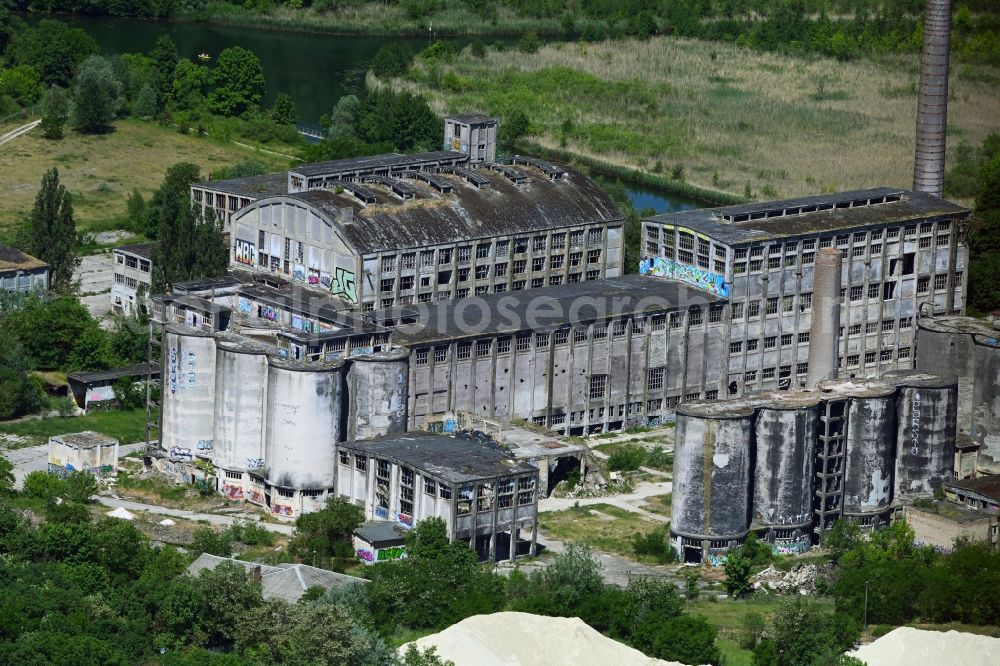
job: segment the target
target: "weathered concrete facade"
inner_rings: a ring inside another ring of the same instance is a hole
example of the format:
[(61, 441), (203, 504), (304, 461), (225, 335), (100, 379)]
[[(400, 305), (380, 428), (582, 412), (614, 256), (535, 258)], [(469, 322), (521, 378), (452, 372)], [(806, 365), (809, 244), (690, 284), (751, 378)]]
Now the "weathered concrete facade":
[[(1000, 340), (1000, 332), (982, 321), (963, 317), (935, 317), (920, 319), (917, 337), (918, 352), (916, 368), (931, 373), (956, 375), (958, 379), (958, 401), (957, 414), (960, 439), (975, 453), (972, 473), (1000, 474)], [(972, 465), (960, 462), (963, 477)]]
[(364, 507), (366, 519), (396, 522), (407, 529), (429, 516), (444, 520), (449, 539), (467, 541), (484, 560), (515, 559), (522, 529), (531, 534), (526, 551), (535, 555), (537, 508), (537, 469), (484, 445), (472, 438), (412, 432), (373, 440), (343, 443), (339, 446), (336, 468), (336, 485), (339, 495)]
[[(770, 544), (775, 552), (801, 552), (818, 542), (836, 519), (845, 518), (871, 530), (889, 524), (899, 499), (928, 496), (948, 481), (947, 463), (954, 457), (956, 432), (955, 411), (947, 406), (955, 394), (954, 381), (921, 373), (900, 374), (892, 381), (833, 380), (822, 383), (818, 390), (763, 393), (714, 403), (705, 401), (682, 403), (677, 412), (671, 544), (685, 561), (719, 561), (728, 549), (741, 544), (751, 529)], [(944, 392), (920, 399), (938, 406), (914, 412), (912, 401), (914, 387)], [(897, 441), (907, 443), (906, 451), (897, 448)]]
[(805, 198), (658, 215), (645, 220), (643, 271), (695, 283), (729, 299), (727, 383), (733, 394), (804, 385), (808, 369), (816, 255), (821, 248), (838, 248), (842, 255), (840, 327), (838, 331), (838, 370), (841, 376), (876, 377), (889, 370), (913, 367), (915, 322), (919, 312), (945, 314), (964, 312), (968, 250), (964, 239), (969, 210), (925, 193), (879, 188)]

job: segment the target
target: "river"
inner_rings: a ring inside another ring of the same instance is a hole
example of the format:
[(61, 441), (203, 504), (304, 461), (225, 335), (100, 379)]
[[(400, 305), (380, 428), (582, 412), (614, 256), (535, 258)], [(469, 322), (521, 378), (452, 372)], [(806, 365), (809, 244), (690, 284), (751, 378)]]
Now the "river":
[[(340, 36), (187, 23), (148, 21), (134, 19), (62, 15), (54, 18), (83, 29), (94, 38), (105, 53), (150, 52), (159, 36), (169, 35), (177, 46), (179, 55), (196, 61), (199, 54), (206, 53), (214, 59), (225, 48), (239, 46), (249, 49), (259, 57), (264, 67), (266, 86), (264, 104), (270, 104), (278, 93), (288, 93), (295, 102), (301, 124), (317, 128), (320, 115), (329, 114), (337, 100), (343, 95), (363, 93), (365, 74), (372, 59), (382, 44), (389, 41), (419, 50), (430, 44), (431, 38), (374, 37)], [(630, 184), (628, 193), (636, 209), (653, 208), (657, 213), (684, 210), (704, 205), (693, 200)], [(463, 48), (470, 40), (457, 38), (448, 40)], [(38, 20), (37, 14), (28, 19)]]

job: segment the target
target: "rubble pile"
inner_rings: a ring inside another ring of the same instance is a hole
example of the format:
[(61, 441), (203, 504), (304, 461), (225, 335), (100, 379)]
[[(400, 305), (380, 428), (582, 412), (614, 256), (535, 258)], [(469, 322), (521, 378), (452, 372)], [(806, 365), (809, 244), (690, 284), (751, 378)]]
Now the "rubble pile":
[(785, 593), (795, 591), (802, 595), (811, 595), (816, 593), (816, 586), (817, 580), (824, 579), (831, 573), (832, 565), (807, 563), (795, 565), (787, 572), (778, 570), (772, 565), (751, 577), (751, 581), (754, 590), (772, 591), (780, 593)]

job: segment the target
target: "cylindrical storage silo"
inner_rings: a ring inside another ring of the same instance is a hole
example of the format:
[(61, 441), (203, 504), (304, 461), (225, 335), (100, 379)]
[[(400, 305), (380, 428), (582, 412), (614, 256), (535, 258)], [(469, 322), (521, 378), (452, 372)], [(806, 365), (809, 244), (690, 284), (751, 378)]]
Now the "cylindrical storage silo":
[(753, 407), (744, 401), (695, 401), (682, 403), (677, 409), (671, 528), (672, 541), (679, 546), (685, 561), (701, 561), (705, 557), (720, 554), (743, 539), (750, 527), (749, 484)]
[(333, 487), (336, 461), (336, 446), (342, 431), (342, 403), (344, 396), (342, 361), (303, 363), (271, 356), (269, 363), (267, 386), (267, 411), (265, 445), (265, 477), (268, 483), (277, 487), (272, 489), (272, 511), (278, 488), (289, 490), (325, 490)]
[(191, 462), (198, 451), (213, 446), (215, 415), (215, 371), (216, 345), (213, 334), (177, 325), (166, 325), (163, 336), (161, 354), (161, 419), (160, 446), (173, 460)]
[(843, 515), (865, 525), (874, 524), (875, 517), (888, 511), (893, 498), (893, 479), (895, 468), (895, 387), (881, 382), (866, 382), (845, 386), (847, 399), (845, 437), (846, 461), (844, 472)]
[(768, 530), (763, 536), (779, 550), (791, 552), (807, 550), (810, 545), (813, 517), (814, 459), (819, 417), (820, 395), (810, 392), (776, 392), (768, 397), (758, 409), (755, 421), (755, 448), (753, 495), (753, 519), (755, 528)]
[(894, 489), (899, 496), (930, 495), (946, 481), (953, 477), (957, 428), (957, 409), (958, 387), (956, 378), (909, 370), (888, 372), (882, 380), (897, 384), (897, 432)]
[(348, 440), (357, 440), (404, 432), (407, 425), (407, 415), (409, 358), (410, 350), (402, 348), (394, 349), (352, 358), (347, 381), (349, 389), (348, 428)]
[[(226, 472), (242, 472), (259, 470), (263, 465), (263, 435), (265, 423), (265, 396), (268, 368), (266, 347), (247, 341), (228, 337), (219, 340), (217, 345), (215, 398), (216, 416), (213, 462), (221, 471), (220, 477), (224, 477)], [(230, 485), (243, 486), (239, 483)]]

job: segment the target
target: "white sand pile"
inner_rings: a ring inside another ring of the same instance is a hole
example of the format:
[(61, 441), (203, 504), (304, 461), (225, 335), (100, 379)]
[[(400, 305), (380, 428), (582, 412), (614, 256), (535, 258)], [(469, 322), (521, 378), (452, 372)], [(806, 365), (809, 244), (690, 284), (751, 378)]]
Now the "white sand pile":
[(135, 515), (133, 514), (123, 507), (119, 506), (119, 507), (109, 512), (107, 512), (107, 516), (131, 521), (135, 519)]
[(923, 630), (907, 627), (900, 627), (888, 633), (870, 644), (862, 646), (850, 654), (872, 666), (997, 666), (1000, 662), (1000, 638), (996, 638), (955, 631), (942, 632)]
[[(458, 666), (551, 666), (559, 664), (572, 664), (576, 666), (682, 666), (676, 662), (668, 662), (648, 657), (639, 651), (606, 637), (577, 618), (549, 617), (517, 612), (502, 612), (470, 617), (438, 633), (418, 639), (415, 643), (421, 650), (435, 645), (439, 656), (452, 661)], [(405, 645), (400, 648), (401, 655), (407, 649)]]

